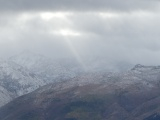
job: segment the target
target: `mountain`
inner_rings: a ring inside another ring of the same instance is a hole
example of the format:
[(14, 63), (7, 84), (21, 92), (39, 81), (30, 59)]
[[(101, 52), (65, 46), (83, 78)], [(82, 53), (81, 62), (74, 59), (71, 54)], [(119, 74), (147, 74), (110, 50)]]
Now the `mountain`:
[[(65, 80), (69, 78), (75, 77), (76, 72), (74, 66), (72, 65), (73, 63), (66, 63), (65, 64), (66, 60), (59, 60), (51, 59), (45, 56), (37, 54), (30, 52), (25, 52), (27, 51), (23, 52), (22, 53), (15, 56), (10, 57), (9, 60), (14, 62), (26, 68), (37, 75), (42, 79), (49, 83), (52, 82), (59, 81), (61, 78), (61, 80)], [(67, 66), (65, 65), (67, 64)]]
[(19, 65), (13, 62), (9, 61), (5, 61), (1, 60), (0, 63), (0, 99), (1, 97), (0, 106), (1, 106), (17, 97), (28, 93), (31, 92), (36, 89), (45, 84), (45, 82), (41, 79), (40, 79), (33, 73)]
[(7, 103), (17, 97), (28, 93), (31, 92), (36, 89), (40, 86), (55, 82), (67, 80), (76, 76), (83, 73), (83, 71), (79, 65), (79, 64), (74, 61), (75, 60), (67, 59), (50, 59), (42, 55), (37, 54), (30, 52), (26, 51), (11, 57), (5, 60), (0, 59), (0, 99), (1, 97), (0, 106), (1, 106)]
[(46, 85), (40, 88), (33, 92), (20, 97), (11, 102), (4, 106), (0, 110), (0, 120), (52, 120), (50, 119), (57, 120), (116, 120), (159, 120), (160, 112), (160, 90), (159, 92), (160, 84), (160, 66), (150, 66), (136, 65), (133, 69), (126, 72), (120, 73), (87, 73), (77, 77), (71, 79), (67, 81)]
[(33, 91), (41, 86), (51, 83), (59, 81), (63, 81), (74, 77), (78, 74), (82, 73), (82, 72), (81, 68), (77, 65), (79, 64), (72, 61), (73, 60), (69, 60), (67, 61), (66, 59), (56, 60), (50, 59), (42, 55), (34, 54), (36, 53), (26, 52), (26, 51), (19, 54), (11, 57), (5, 60), (0, 59), (0, 97), (1, 101), (0, 102), (0, 106), (1, 106), (7, 103), (15, 98)]

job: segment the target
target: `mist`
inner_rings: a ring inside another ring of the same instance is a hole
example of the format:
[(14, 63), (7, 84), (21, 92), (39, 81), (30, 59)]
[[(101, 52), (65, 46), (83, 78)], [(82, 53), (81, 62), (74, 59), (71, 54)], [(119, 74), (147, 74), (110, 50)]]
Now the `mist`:
[(1, 16), (0, 21), (0, 57), (5, 59), (25, 51), (29, 51), (34, 53), (41, 54), (53, 59), (67, 59), (71, 58), (80, 63), (86, 66), (95, 65), (102, 67), (106, 67), (109, 69), (129, 69), (136, 64), (153, 65), (160, 65), (160, 56), (159, 58), (160, 50), (159, 32), (160, 18), (159, 1), (154, 0), (152, 1), (144, 0), (132, 2), (131, 0), (122, 2), (116, 0), (112, 1), (103, 1), (98, 2), (94, 0), (80, 1), (72, 2), (74, 1), (63, 1), (59, 2), (55, 1), (50, 2), (38, 1), (20, 1), (14, 0), (9, 2), (4, 1), (0, 1), (1, 4), (0, 11)]

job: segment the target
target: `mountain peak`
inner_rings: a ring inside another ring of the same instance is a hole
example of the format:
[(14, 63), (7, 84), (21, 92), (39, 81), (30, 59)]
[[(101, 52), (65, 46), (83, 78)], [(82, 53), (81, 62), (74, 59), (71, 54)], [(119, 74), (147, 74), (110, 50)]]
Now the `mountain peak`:
[(12, 61), (22, 66), (24, 66), (29, 69), (30, 68), (34, 67), (35, 64), (39, 64), (37, 63), (44, 61), (42, 62), (46, 61), (46, 57), (42, 55), (38, 54), (28, 51), (23, 51), (23, 52), (17, 55), (10, 57), (10, 61)]
[(147, 70), (153, 70), (160, 69), (160, 66), (147, 66), (139, 64), (137, 64), (130, 70), (136, 70), (140, 71)]
[(140, 64), (136, 64), (133, 69), (142, 68), (146, 67), (145, 66)]

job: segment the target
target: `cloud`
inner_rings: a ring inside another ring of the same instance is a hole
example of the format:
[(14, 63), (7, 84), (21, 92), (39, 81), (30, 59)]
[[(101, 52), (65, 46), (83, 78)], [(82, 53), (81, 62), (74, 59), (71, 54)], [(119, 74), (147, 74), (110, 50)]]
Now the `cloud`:
[(123, 63), (127, 65), (140, 63), (150, 65), (156, 65), (160, 64), (160, 57), (158, 57), (160, 53), (159, 30), (160, 22), (160, 10), (158, 9), (159, 1), (141, 0), (128, 0), (124, 2), (117, 0), (103, 0), (99, 1), (95, 0), (75, 0), (73, 1), (69, 0), (55, 1), (33, 0), (35, 1), (13, 0), (8, 2), (0, 0), (0, 11), (1, 16), (0, 21), (0, 56), (7, 57), (21, 52), (26, 49), (37, 53), (46, 55), (53, 58), (60, 57), (74, 57), (80, 62), (86, 64), (95, 65), (98, 61), (101, 66), (116, 67)]
[(25, 11), (127, 11), (138, 10), (142, 10), (155, 9), (159, 7), (157, 4), (159, 4), (159, 1), (157, 0), (126, 0), (122, 1), (118, 0), (57, 0), (34, 0), (0, 0), (0, 10), (3, 11), (16, 11), (20, 12)]

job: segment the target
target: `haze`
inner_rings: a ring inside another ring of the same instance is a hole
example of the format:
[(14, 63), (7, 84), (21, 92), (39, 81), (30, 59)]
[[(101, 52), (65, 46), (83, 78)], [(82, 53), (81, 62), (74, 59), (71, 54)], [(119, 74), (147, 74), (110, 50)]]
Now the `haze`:
[(160, 65), (160, 21), (160, 2), (157, 0), (125, 0), (121, 1), (117, 0), (68, 0), (63, 0), (59, 1), (53, 0), (26, 0), (0, 0), (0, 55), (3, 59), (13, 55), (21, 53), (23, 51), (29, 51), (47, 56), (53, 58), (73, 58), (84, 66), (92, 61), (91, 64), (99, 63), (103, 66), (115, 69), (122, 66), (126, 69), (133, 65), (138, 63), (146, 65)]

